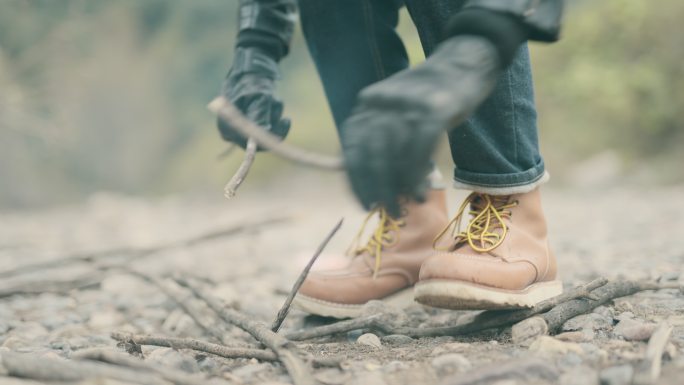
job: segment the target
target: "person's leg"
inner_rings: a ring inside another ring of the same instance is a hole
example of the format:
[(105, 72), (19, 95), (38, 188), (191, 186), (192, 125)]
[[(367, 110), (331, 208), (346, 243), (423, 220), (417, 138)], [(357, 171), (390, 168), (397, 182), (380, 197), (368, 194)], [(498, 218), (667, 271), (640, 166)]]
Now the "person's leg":
[[(391, 218), (381, 207), (370, 213), (379, 217), (378, 226), (367, 242), (352, 246), (350, 264), (342, 269), (310, 272), (294, 302), (297, 307), (310, 313), (341, 318), (359, 316), (363, 304), (371, 300), (380, 300), (401, 306), (413, 303), (412, 285), (417, 281), (421, 263), (433, 253), (432, 240), (447, 223), (444, 189), (432, 189), (425, 204), (406, 201), (402, 206), (402, 218)], [(309, 50), (319, 72), (337, 127), (350, 115), (356, 101), (357, 94), (364, 88), (408, 67), (407, 53), (395, 29), (397, 24), (399, 7), (396, 0), (299, 0), (302, 25)]]
[(362, 89), (408, 67), (408, 57), (402, 41), (395, 31), (398, 21), (399, 6), (396, 0), (299, 0), (301, 23), (307, 46), (320, 76), (337, 128), (341, 127), (343, 121), (350, 115), (358, 94)]
[[(520, 49), (511, 66), (504, 71), (491, 95), (466, 123), (449, 131), (449, 139), (455, 167), (454, 182), (456, 187), (474, 191), (464, 203), (450, 226), (442, 233), (450, 236), (442, 246), (445, 251), (427, 259), (421, 268), (420, 281), (416, 286), (416, 300), (429, 305), (458, 309), (510, 308), (531, 306), (562, 291), (562, 285), (556, 280), (556, 263), (548, 245), (546, 224), (542, 209), (538, 186), (548, 178), (539, 151), (532, 81), (528, 51), (526, 46)], [(407, 6), (417, 27), (427, 57), (440, 41), (442, 31), (448, 19), (462, 7), (464, 1), (444, 0), (406, 0)], [(468, 211), (472, 217), (461, 232), (459, 224)]]
[[(449, 132), (449, 138), (452, 155), (455, 165), (454, 179), (456, 187), (485, 193), (508, 194), (533, 190), (538, 184), (546, 179), (543, 161), (539, 151), (532, 79), (528, 50), (526, 46), (520, 49), (513, 63), (501, 76), (491, 95), (465, 123)], [(407, 0), (406, 4), (417, 27), (426, 56), (430, 55), (442, 38), (443, 29), (450, 17), (461, 9), (464, 1), (444, 0)]]

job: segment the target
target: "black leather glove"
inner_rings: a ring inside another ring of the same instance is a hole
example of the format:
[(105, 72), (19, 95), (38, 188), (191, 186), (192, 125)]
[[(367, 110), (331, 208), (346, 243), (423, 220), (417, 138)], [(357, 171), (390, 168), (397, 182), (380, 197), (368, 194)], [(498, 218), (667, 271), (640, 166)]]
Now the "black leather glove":
[(378, 204), (384, 206), (392, 216), (399, 216), (399, 200), (403, 197), (423, 199), (427, 186), (425, 179), (431, 168), (431, 158), (441, 134), (463, 122), (490, 93), (502, 68), (496, 47), (485, 38), (474, 36), (460, 36), (451, 38), (440, 45), (434, 54), (416, 68), (404, 71), (364, 89), (359, 97), (357, 106), (350, 117), (343, 125), (342, 134), (343, 150), (348, 174), (353, 190), (365, 208), (369, 209)]
[[(275, 82), (279, 77), (278, 65), (269, 55), (256, 48), (247, 48), (237, 47), (233, 66), (229, 72), (222, 88), (222, 94), (232, 103), (248, 118), (261, 127), (282, 138), (286, 137), (290, 127), (290, 120), (282, 117), (283, 109), (283, 104), (275, 95)], [(247, 140), (219, 118), (217, 123), (223, 139), (237, 144), (245, 149)]]
[[(238, 108), (248, 118), (273, 134), (283, 138), (287, 135), (290, 127), (290, 120), (282, 118), (283, 104), (275, 95), (275, 83), (279, 76), (278, 62), (288, 53), (297, 13), (297, 0), (240, 0), (238, 12), (238, 34), (233, 65), (222, 87), (222, 94)], [(233, 142), (245, 148), (247, 139), (219, 119), (218, 126), (222, 136), (225, 140)]]

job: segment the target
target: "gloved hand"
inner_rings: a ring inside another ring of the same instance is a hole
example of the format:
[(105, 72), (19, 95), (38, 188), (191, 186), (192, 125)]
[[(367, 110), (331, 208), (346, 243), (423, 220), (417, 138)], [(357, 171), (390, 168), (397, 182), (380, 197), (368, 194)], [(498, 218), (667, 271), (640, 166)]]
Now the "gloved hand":
[(405, 196), (423, 200), (427, 188), (426, 177), (432, 168), (431, 158), (441, 134), (446, 130), (454, 128), (464, 121), (491, 92), (502, 68), (496, 47), (486, 38), (467, 35), (452, 37), (441, 44), (433, 55), (415, 69), (409, 69), (368, 87), (361, 92), (355, 110), (343, 125), (342, 134), (342, 145), (348, 174), (353, 190), (365, 208), (369, 209), (376, 205), (382, 205), (395, 217), (399, 215), (399, 200)]
[[(237, 47), (233, 65), (227, 76), (222, 88), (222, 94), (238, 109), (248, 118), (261, 127), (284, 139), (290, 130), (290, 120), (282, 117), (283, 109), (283, 104), (275, 95), (275, 82), (279, 77), (279, 70), (276, 61), (267, 54), (256, 48), (249, 48)], [(243, 148), (246, 147), (247, 139), (218, 118), (217, 124), (223, 139), (237, 144)]]

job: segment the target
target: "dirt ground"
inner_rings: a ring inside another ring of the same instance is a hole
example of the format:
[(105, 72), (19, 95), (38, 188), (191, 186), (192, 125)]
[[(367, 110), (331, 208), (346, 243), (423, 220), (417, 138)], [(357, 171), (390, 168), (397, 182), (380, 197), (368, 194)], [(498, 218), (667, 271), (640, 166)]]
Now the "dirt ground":
[[(155, 200), (100, 193), (82, 204), (46, 210), (0, 213), (0, 351), (27, 353), (47, 359), (69, 359), (80, 350), (95, 347), (119, 349), (109, 333), (116, 331), (186, 337), (216, 342), (157, 287), (121, 269), (110, 268), (116, 264), (162, 278), (174, 274), (194, 278), (222, 300), (255, 319), (270, 324), (300, 271), (325, 235), (343, 215), (346, 223), (316, 264), (317, 269), (344, 263), (343, 253), (364, 217), (340, 181), (322, 178), (317, 188), (310, 188), (312, 181), (279, 192), (277, 183), (247, 189), (232, 201), (173, 198)], [(665, 321), (675, 327), (663, 357), (663, 372), (658, 383), (679, 385), (684, 371), (684, 294), (676, 289), (641, 292), (566, 322), (563, 335), (531, 345), (512, 342), (509, 329), (463, 337), (412, 338), (379, 335), (381, 346), (375, 346), (359, 331), (297, 344), (317, 356), (342, 357), (342, 368), (315, 368), (315, 379), (322, 384), (561, 384), (630, 384), (635, 369), (646, 353), (647, 342), (655, 326)], [(641, 189), (622, 186), (588, 190), (544, 189), (544, 202), (562, 280), (568, 288), (601, 276), (608, 277), (684, 283), (681, 267), (684, 260), (684, 186)], [(167, 368), (206, 376), (220, 384), (292, 383), (281, 365), (249, 359), (228, 359), (192, 351), (143, 346), (145, 361)], [(447, 325), (473, 314), (425, 308), (416, 304), (399, 316), (413, 326)], [(90, 260), (8, 275), (1, 274), (18, 267), (77, 255), (96, 255)], [(284, 324), (283, 332), (331, 322), (293, 310)], [(258, 347), (249, 335), (229, 325), (219, 325), (231, 346)], [(245, 228), (229, 235), (179, 245), (185, 240), (235, 226)], [(29, 380), (10, 378), (0, 368), (0, 384), (30, 384)], [(465, 194), (451, 192), (450, 207), (452, 214)], [(160, 247), (160, 251), (135, 254), (142, 249)], [(81, 383), (119, 383), (101, 379)], [(502, 376), (481, 376), (498, 371)], [(117, 250), (108, 254), (97, 254), (104, 250)], [(9, 295), (18, 288), (24, 294)], [(77, 281), (76, 288), (63, 289)]]

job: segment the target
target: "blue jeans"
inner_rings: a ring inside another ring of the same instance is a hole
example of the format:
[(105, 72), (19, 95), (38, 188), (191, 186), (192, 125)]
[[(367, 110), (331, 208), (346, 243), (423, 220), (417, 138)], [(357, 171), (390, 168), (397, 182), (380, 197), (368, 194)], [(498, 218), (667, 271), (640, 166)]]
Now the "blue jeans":
[[(338, 129), (350, 114), (361, 89), (409, 67), (408, 58), (404, 45), (396, 32), (399, 10), (402, 5), (406, 6), (418, 31), (425, 55), (429, 56), (440, 41), (442, 31), (449, 17), (460, 10), (465, 0), (299, 0), (302, 26), (309, 50), (318, 70)], [(453, 160), (455, 164), (454, 179), (457, 187), (493, 194), (504, 194), (528, 192), (547, 179), (542, 158), (539, 151), (532, 79), (528, 50), (525, 45), (519, 51), (513, 63), (501, 76), (492, 94), (468, 121), (449, 131), (449, 141)]]

